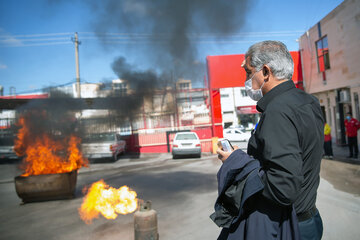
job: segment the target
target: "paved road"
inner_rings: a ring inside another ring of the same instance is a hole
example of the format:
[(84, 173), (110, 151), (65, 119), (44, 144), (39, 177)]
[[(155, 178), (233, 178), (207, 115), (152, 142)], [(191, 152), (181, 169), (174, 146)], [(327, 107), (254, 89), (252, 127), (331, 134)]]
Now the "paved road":
[[(138, 193), (139, 198), (153, 201), (153, 207), (158, 213), (158, 223), (160, 239), (181, 240), (216, 239), (220, 230), (212, 222), (209, 217), (213, 210), (213, 204), (217, 194), (216, 173), (221, 163), (213, 156), (208, 155), (198, 159), (191, 158), (172, 160), (170, 154), (164, 154), (138, 159), (122, 159), (114, 163), (98, 164), (91, 164), (90, 168), (80, 170), (78, 177), (75, 199), (43, 202), (20, 205), (21, 201), (15, 193), (13, 178), (18, 172), (13, 164), (0, 164), (0, 239), (123, 239), (134, 239), (133, 232), (133, 214), (119, 216), (116, 220), (107, 220), (102, 217), (95, 219), (91, 225), (87, 225), (79, 218), (77, 210), (82, 202), (82, 188), (100, 179), (104, 179), (109, 185), (117, 188), (126, 184)], [(324, 223), (324, 239), (358, 239), (360, 232), (358, 225), (360, 221), (360, 166), (338, 162), (324, 160), (322, 163), (321, 178), (317, 205), (323, 217)]]
[(330, 240), (346, 239), (355, 240), (360, 238), (360, 230), (359, 226), (360, 218), (360, 166), (358, 165), (340, 162), (337, 161), (323, 160), (321, 168), (321, 180), (318, 192), (317, 206), (322, 216), (324, 224), (324, 234), (323, 239)]

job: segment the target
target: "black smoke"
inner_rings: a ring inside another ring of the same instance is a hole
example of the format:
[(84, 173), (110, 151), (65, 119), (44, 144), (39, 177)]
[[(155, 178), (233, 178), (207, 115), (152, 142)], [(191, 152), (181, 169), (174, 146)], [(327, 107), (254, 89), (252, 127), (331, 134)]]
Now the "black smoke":
[[(127, 86), (127, 90), (126, 94), (120, 94), (116, 91), (114, 91), (107, 97), (119, 97), (121, 101), (109, 103), (112, 109), (117, 109), (118, 114), (125, 113), (129, 119), (135, 118), (140, 108), (147, 102), (153, 103), (153, 97), (156, 93), (164, 98), (167, 93), (167, 87), (171, 86), (172, 82), (172, 78), (171, 73), (161, 72), (163, 73), (158, 73), (154, 70), (149, 69), (147, 70), (141, 70), (134, 66), (128, 63), (124, 57), (119, 57), (113, 62), (112, 67), (113, 70), (117, 75)], [(169, 108), (169, 106), (161, 106), (165, 108)]]
[[(229, 0), (225, 1), (213, 0), (183, 0), (179, 1), (159, 0), (128, 0), (120, 1), (116, 0), (94, 1), (87, 1), (94, 14), (93, 22), (94, 30), (105, 47), (109, 47), (111, 37), (107, 34), (112, 32), (129, 33), (128, 37), (129, 47), (136, 47), (142, 44), (148, 45), (146, 52), (139, 53), (139, 58), (145, 58), (150, 62), (155, 64), (162, 71), (171, 71), (174, 76), (174, 80), (181, 78), (190, 79), (193, 81), (201, 81), (206, 72), (205, 63), (205, 59), (198, 59), (197, 50), (203, 39), (215, 41), (239, 30), (244, 22), (245, 14), (248, 7), (247, 1), (243, 0)], [(119, 47), (115, 43), (112, 47)]]
[[(135, 119), (144, 109), (145, 101), (151, 100), (154, 94), (163, 94), (163, 99), (162, 103), (166, 103), (165, 98), (169, 93), (174, 95), (175, 82), (179, 79), (189, 79), (194, 83), (202, 83), (206, 70), (205, 59), (199, 58), (198, 51), (199, 46), (205, 41), (209, 41), (213, 43), (240, 30), (245, 21), (245, 14), (249, 5), (246, 0), (162, 0), (84, 0), (80, 2), (91, 11), (91, 18), (89, 23), (104, 49), (119, 52), (126, 47), (134, 53), (129, 64), (129, 57), (122, 54), (115, 58), (111, 65), (112, 69), (119, 79), (128, 85), (128, 92), (125, 94), (114, 91), (109, 93), (106, 99), (102, 100), (98, 99), (96, 104), (104, 109), (115, 109), (114, 114), (124, 121)], [(53, 7), (64, 2), (70, 4), (75, 0), (48, 0)], [(175, 111), (174, 101), (162, 109)], [(140, 63), (144, 64), (145, 60), (150, 69), (143, 69), (139, 68)], [(112, 82), (104, 83), (104, 88), (111, 87)], [(80, 31), (79, 36), (81, 42), (82, 35)], [(54, 115), (63, 112), (58, 110)], [(85, 47), (85, 41), (81, 47)]]
[(26, 104), (16, 109), (18, 118), (24, 118), (27, 124), (29, 133), (28, 135), (35, 139), (44, 135), (47, 135), (56, 139), (60, 139), (65, 138), (71, 135), (81, 135), (78, 127), (76, 114), (78, 110), (74, 108), (73, 96), (55, 88), (48, 87), (45, 91), (49, 93), (49, 99), (37, 99), (31, 100)]

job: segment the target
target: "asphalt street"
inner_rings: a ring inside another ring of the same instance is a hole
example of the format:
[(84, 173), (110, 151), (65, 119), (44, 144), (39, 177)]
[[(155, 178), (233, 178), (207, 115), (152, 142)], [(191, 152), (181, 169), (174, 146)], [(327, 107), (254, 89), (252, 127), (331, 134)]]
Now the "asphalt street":
[[(160, 239), (182, 239), (186, 240), (199, 239), (216, 239), (220, 230), (210, 219), (209, 215), (213, 212), (213, 205), (217, 195), (216, 174), (222, 163), (213, 155), (203, 155), (201, 159), (189, 158), (173, 160), (170, 154), (145, 155), (138, 159), (124, 157), (114, 163), (101, 163), (91, 164), (89, 168), (80, 169), (77, 180), (76, 195), (74, 199), (21, 204), (21, 199), (15, 194), (14, 177), (20, 174), (16, 164), (0, 164), (0, 239), (125, 239), (134, 239), (133, 214), (121, 215), (116, 220), (107, 220), (101, 216), (88, 225), (81, 220), (78, 214), (78, 209), (81, 205), (83, 197), (82, 189), (101, 179), (105, 180), (110, 186), (118, 188), (125, 185), (136, 191), (140, 199), (152, 201), (153, 208), (158, 212), (158, 226)], [(359, 239), (360, 231), (358, 225), (360, 218), (360, 165), (327, 160), (322, 160), (321, 181), (318, 193), (317, 206), (323, 218), (324, 224), (324, 234), (323, 239)]]

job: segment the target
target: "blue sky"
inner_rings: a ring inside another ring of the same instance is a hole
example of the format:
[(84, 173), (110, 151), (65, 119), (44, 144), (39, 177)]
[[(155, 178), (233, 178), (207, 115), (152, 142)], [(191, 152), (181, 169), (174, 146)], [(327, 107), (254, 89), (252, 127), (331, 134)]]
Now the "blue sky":
[[(71, 40), (75, 32), (79, 32), (80, 48), (80, 73), (82, 82), (101, 82), (117, 78), (111, 66), (115, 58), (122, 56), (126, 58), (128, 63), (138, 70), (158, 69), (156, 52), (165, 40), (155, 41), (149, 40), (152, 30), (148, 22), (141, 19), (134, 25), (126, 24), (113, 16), (118, 14), (143, 14), (149, 6), (143, 5), (144, 1), (130, 0), (117, 1), (116, 6), (109, 10), (108, 0), (101, 1), (79, 0), (70, 1), (66, 0), (0, 0), (0, 83), (4, 88), (4, 95), (9, 94), (10, 87), (15, 87), (17, 93), (33, 92), (44, 87), (60, 85), (75, 81), (75, 54), (74, 45)], [(341, 0), (265, 1), (267, 0), (252, 1), (248, 0), (246, 8), (238, 13), (239, 22), (228, 36), (215, 32), (209, 33), (209, 28), (202, 28), (200, 24), (191, 28), (187, 32), (193, 48), (195, 61), (204, 62), (207, 55), (243, 54), (250, 45), (256, 42), (269, 39), (283, 41), (291, 52), (299, 49), (296, 40), (308, 29), (314, 25), (342, 2)], [(99, 36), (100, 32), (106, 36), (105, 41), (100, 40)], [(103, 28), (99, 27), (99, 23), (109, 23)], [(105, 9), (111, 12), (111, 16), (106, 15)], [(194, 17), (194, 22), (198, 21), (200, 18)]]

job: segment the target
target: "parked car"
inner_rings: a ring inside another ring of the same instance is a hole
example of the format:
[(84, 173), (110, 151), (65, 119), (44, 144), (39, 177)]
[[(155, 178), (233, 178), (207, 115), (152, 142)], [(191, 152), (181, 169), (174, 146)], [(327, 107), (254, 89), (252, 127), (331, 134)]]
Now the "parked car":
[(231, 129), (235, 129), (244, 130), (245, 131), (246, 130), (244, 126), (242, 125), (232, 125), (227, 128)]
[(223, 132), (223, 137), (227, 139), (231, 142), (241, 142), (248, 141), (251, 136), (251, 133), (246, 131), (242, 129), (234, 128), (230, 128), (232, 129), (224, 129)]
[(83, 139), (82, 147), (82, 151), (84, 156), (90, 159), (105, 158), (110, 158), (116, 161), (121, 154), (125, 153), (126, 149), (126, 142), (122, 139), (120, 134), (113, 132), (107, 133), (99, 133), (91, 134), (87, 136)]
[(193, 132), (180, 132), (175, 135), (172, 146), (172, 155), (174, 159), (178, 156), (183, 155), (195, 155), (200, 158), (201, 156), (201, 145), (200, 140), (197, 134)]
[(0, 159), (13, 160), (19, 159), (19, 158), (15, 153), (13, 147), (14, 149), (14, 144), (15, 134), (12, 133), (12, 132), (5, 130), (1, 130), (0, 133)]

